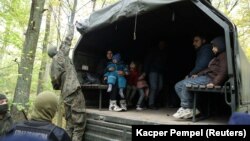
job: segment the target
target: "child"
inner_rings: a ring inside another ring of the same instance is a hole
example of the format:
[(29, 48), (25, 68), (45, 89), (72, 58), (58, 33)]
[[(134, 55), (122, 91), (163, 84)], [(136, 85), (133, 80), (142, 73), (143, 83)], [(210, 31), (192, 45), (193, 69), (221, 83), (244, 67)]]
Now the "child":
[(127, 78), (128, 80), (127, 90), (126, 97), (127, 95), (128, 105), (131, 106), (132, 106), (132, 99), (133, 99), (135, 94), (137, 90), (136, 86), (139, 75), (137, 68), (137, 67), (134, 61), (133, 60), (130, 64), (129, 69), (129, 74)]
[(107, 78), (108, 87), (107, 92), (111, 92), (112, 90), (113, 84), (114, 86), (116, 82), (118, 82), (119, 94), (123, 99), (125, 98), (124, 95), (123, 91), (126, 86), (126, 80), (124, 76), (124, 75), (120, 75), (119, 76), (118, 71), (122, 71), (126, 73), (124, 74), (127, 75), (128, 75), (128, 71), (126, 66), (122, 63), (120, 54), (118, 53), (112, 57), (112, 62), (108, 64), (107, 68), (108, 72), (104, 74), (105, 78), (106, 76)]
[(149, 92), (149, 88), (147, 83), (145, 79), (145, 75), (143, 73), (138, 79), (137, 84), (137, 88), (139, 92), (140, 96), (137, 102), (136, 108), (137, 106), (136, 110), (143, 110), (144, 104), (144, 99), (145, 101), (148, 97)]

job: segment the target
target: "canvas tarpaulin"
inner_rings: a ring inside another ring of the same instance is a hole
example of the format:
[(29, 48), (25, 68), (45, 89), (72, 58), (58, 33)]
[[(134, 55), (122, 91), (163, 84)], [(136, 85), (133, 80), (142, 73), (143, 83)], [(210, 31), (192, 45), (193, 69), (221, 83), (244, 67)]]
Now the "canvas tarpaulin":
[(117, 21), (118, 21), (138, 15), (145, 13), (154, 9), (157, 8), (161, 7), (165, 5), (181, 1), (186, 1), (184, 0), (122, 0), (118, 2), (105, 8), (95, 12), (94, 13), (90, 15), (90, 17), (80, 22), (76, 22), (76, 26), (78, 31), (82, 34), (84, 34), (88, 32), (97, 28), (101, 28), (111, 24)]

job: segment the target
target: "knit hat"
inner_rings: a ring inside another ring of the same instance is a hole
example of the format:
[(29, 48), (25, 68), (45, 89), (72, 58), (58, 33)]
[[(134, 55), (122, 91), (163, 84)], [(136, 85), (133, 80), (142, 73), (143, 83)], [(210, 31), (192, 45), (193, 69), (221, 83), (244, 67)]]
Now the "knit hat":
[(118, 53), (116, 54), (111, 58), (117, 60), (117, 62), (120, 62), (121, 58), (121, 55)]
[(224, 37), (220, 36), (218, 37), (217, 37), (211, 41), (211, 45), (212, 44), (217, 47), (219, 51), (217, 52), (221, 53), (219, 52), (224, 52), (226, 48), (225, 44), (225, 40)]
[(0, 100), (4, 99), (8, 99), (7, 98), (4, 94), (0, 93)]
[(36, 98), (34, 102), (32, 114), (31, 115), (31, 119), (39, 121), (49, 121), (51, 122), (56, 113), (58, 104), (58, 99), (54, 93), (50, 92), (46, 91), (48, 92), (43, 92), (39, 94)]

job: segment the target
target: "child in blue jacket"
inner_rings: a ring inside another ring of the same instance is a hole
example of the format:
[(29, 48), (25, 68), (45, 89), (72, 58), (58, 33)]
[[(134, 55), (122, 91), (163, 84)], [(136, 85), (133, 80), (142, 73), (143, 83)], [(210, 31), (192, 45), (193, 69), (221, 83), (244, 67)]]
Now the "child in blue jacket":
[(121, 71), (125, 73), (125, 75), (128, 75), (128, 70), (126, 66), (122, 63), (120, 54), (118, 53), (112, 57), (112, 62), (108, 64), (106, 69), (109, 71), (105, 73), (104, 76), (108, 78), (107, 79), (108, 87), (107, 92), (111, 92), (112, 90), (112, 86), (116, 84), (117, 81), (118, 83), (119, 93), (122, 99), (123, 97), (124, 99), (124, 95), (123, 90), (125, 89), (126, 85), (126, 77), (125, 79), (124, 74), (122, 75), (117, 72)]

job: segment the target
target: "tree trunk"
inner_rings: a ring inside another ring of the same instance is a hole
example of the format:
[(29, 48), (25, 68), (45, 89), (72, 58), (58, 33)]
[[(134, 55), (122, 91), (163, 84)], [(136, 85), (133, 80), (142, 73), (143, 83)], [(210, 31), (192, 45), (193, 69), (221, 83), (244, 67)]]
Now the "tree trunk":
[(25, 35), (25, 41), (23, 45), (23, 48), (21, 57), (21, 61), (18, 70), (19, 77), (18, 75), (13, 102), (11, 109), (11, 112), (14, 119), (16, 121), (24, 120), (25, 118), (22, 112), (21, 113), (21, 109), (28, 109), (28, 107), (30, 91), (34, 61), (37, 45), (42, 17), (42, 15), (44, 11), (44, 6), (45, 0), (32, 0), (31, 6), (30, 15), (27, 31)]
[(47, 61), (47, 47), (49, 39), (50, 33), (50, 28), (51, 14), (52, 6), (50, 3), (49, 6), (47, 13), (46, 21), (45, 34), (43, 44), (42, 57), (41, 64), (39, 72), (38, 84), (37, 89), (37, 94), (38, 94), (43, 91), (43, 88), (45, 80), (45, 72)]
[(63, 2), (59, 1), (58, 15), (57, 26), (57, 45), (58, 47), (61, 41), (61, 36), (60, 32), (61, 24), (61, 18), (60, 20), (61, 16), (61, 11), (62, 3)]
[(96, 11), (95, 10), (96, 4), (96, 0), (92, 0), (93, 2), (92, 12)]
[(12, 24), (10, 20), (7, 20), (6, 22), (6, 26), (3, 37), (3, 42), (1, 47), (0, 50), (1, 55), (0, 56), (0, 65), (1, 69), (4, 65), (3, 64), (4, 62), (3, 61), (5, 53), (6, 48), (8, 45), (9, 35), (10, 37), (9, 33), (10, 35), (9, 31), (11, 30), (11, 24)]
[(106, 0), (104, 0), (102, 4), (102, 8), (101, 6), (102, 9), (106, 3)]

